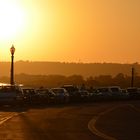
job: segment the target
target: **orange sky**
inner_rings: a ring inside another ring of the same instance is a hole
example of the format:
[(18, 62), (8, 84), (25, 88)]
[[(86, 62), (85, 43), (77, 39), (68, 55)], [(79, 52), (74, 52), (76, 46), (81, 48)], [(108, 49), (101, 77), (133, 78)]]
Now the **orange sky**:
[[(16, 49), (15, 56), (15, 60), (46, 61), (78, 62), (112, 62), (127, 63), (140, 62), (140, 0), (7, 0), (7, 6), (9, 2), (15, 3), (19, 10), (20, 8), (24, 14), (24, 20), (24, 24), (15, 36), (8, 37), (4, 39), (0, 38), (0, 60), (6, 61), (10, 61), (10, 56), (9, 49), (13, 43)], [(10, 28), (12, 28), (12, 23), (16, 20), (9, 20)]]

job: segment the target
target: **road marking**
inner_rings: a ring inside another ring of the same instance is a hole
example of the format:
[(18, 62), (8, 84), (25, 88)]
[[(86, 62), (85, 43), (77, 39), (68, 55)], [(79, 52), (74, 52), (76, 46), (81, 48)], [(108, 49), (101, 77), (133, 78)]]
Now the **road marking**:
[(20, 113), (12, 113), (8, 116), (4, 117), (0, 119), (0, 125), (1, 125), (12, 118), (21, 114), (25, 113), (26, 112), (22, 112)]
[(140, 109), (131, 104), (128, 104), (129, 106), (135, 110), (135, 111), (140, 112)]
[(98, 119), (103, 115), (105, 115), (105, 114), (110, 112), (117, 108), (118, 107), (114, 107), (112, 108), (107, 110), (98, 114), (98, 115), (93, 117), (92, 120), (89, 121), (88, 125), (88, 129), (94, 134), (107, 140), (118, 140), (116, 138), (109, 136), (103, 133), (96, 129), (95, 125)]
[(88, 129), (94, 134), (107, 140), (118, 140), (115, 138), (110, 136), (99, 131), (95, 126), (96, 123), (99, 118), (107, 113), (108, 113), (120, 107), (127, 106), (129, 106), (133, 109), (138, 112), (140, 112), (140, 109), (131, 104), (124, 104), (126, 105), (121, 105), (113, 107), (105, 111), (100, 113), (96, 116), (93, 117), (92, 120), (89, 121), (88, 125)]

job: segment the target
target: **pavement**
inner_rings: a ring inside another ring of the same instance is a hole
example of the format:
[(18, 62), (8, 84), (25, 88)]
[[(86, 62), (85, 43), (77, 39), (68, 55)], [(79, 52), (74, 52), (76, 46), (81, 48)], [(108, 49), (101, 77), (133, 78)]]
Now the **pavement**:
[(101, 134), (105, 134), (105, 136), (101, 138), (107, 138), (106, 136), (110, 137), (108, 140), (116, 140), (114, 139), (123, 140), (140, 140), (140, 112), (139, 108), (132, 104), (125, 104), (127, 105), (122, 105), (115, 108), (109, 112), (105, 113), (104, 115), (100, 116), (96, 124), (95, 125), (97, 130), (100, 130), (98, 131), (103, 133)]
[(25, 109), (19, 109), (21, 108), (9, 110), (1, 109), (0, 115), (0, 119), (7, 117), (12, 117), (3, 122), (0, 120), (0, 140), (80, 140), (96, 140), (111, 139), (109, 138), (120, 140), (140, 140), (140, 110), (139, 112), (140, 105), (140, 101), (129, 101), (121, 102), (123, 101), (117, 102), (109, 102), (87, 103), (78, 104), (60, 105), (55, 105), (43, 107), (43, 106)]

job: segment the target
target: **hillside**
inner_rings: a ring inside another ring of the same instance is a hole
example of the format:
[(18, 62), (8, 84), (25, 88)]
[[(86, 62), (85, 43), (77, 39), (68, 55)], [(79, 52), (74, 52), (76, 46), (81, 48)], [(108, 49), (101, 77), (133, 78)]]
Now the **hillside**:
[[(68, 76), (76, 74), (77, 75), (81, 75), (84, 77), (94, 76), (103, 75), (110, 75), (114, 76), (119, 73), (123, 73), (127, 75), (130, 75), (131, 73), (131, 69), (132, 65), (130, 64), (125, 64), (107, 63), (70, 63), (52, 62), (38, 62), (22, 61), (19, 61), (15, 62), (15, 74), (20, 74), (22, 73), (34, 75), (63, 75)], [(0, 77), (5, 76), (9, 76), (10, 74), (10, 62), (0, 62)], [(135, 69), (137, 73), (138, 74), (140, 70), (140, 66), (139, 64), (135, 64)]]

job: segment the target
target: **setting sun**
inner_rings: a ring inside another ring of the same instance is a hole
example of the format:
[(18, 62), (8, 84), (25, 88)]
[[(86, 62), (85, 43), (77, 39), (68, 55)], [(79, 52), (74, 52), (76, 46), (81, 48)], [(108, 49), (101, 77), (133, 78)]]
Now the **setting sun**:
[(21, 6), (18, 2), (14, 2), (9, 0), (3, 0), (5, 1), (0, 1), (0, 39), (3, 40), (10, 40), (14, 38), (15, 36), (19, 36), (18, 35), (24, 28), (26, 20), (25, 19), (25, 15), (24, 11)]

